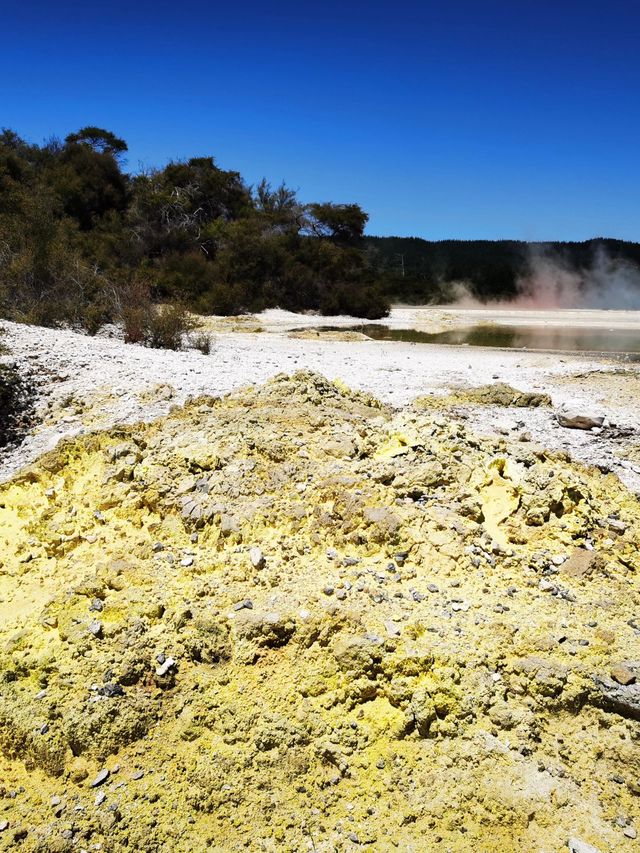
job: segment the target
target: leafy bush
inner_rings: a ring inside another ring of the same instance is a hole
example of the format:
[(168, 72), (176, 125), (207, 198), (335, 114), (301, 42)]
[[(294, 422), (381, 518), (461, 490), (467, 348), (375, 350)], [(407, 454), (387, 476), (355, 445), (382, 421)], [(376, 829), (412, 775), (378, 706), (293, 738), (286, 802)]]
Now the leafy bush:
[(204, 355), (209, 355), (212, 348), (212, 338), (210, 334), (205, 332), (199, 332), (192, 340), (193, 347), (198, 350)]
[(145, 344), (153, 348), (178, 350), (182, 348), (184, 335), (195, 329), (197, 324), (182, 305), (178, 303), (155, 307), (149, 314)]

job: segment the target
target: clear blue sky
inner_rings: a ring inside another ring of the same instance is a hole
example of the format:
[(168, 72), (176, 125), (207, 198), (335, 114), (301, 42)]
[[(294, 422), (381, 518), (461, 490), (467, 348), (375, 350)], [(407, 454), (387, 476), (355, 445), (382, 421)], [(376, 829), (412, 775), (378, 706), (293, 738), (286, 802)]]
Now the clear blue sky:
[(129, 141), (129, 169), (194, 155), (213, 154), (222, 167), (238, 169), (251, 183), (264, 177), (296, 187), (303, 200), (359, 201), (370, 214), (369, 233), (448, 238), (582, 239), (598, 235), (640, 240), (640, 3), (636, 0), (444, 0), (437, 2), (327, 0), (323, 3), (135, 0), (24, 1), (3, 4), (0, 46), (0, 122), (35, 143), (91, 123), (109, 128)]

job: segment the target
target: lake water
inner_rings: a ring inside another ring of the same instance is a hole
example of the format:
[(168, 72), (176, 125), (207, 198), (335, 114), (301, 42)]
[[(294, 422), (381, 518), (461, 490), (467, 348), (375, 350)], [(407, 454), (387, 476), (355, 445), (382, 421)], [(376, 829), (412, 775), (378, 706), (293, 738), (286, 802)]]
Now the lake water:
[(640, 330), (568, 327), (489, 325), (479, 325), (454, 329), (436, 333), (430, 333), (414, 329), (394, 329), (380, 324), (363, 324), (347, 327), (321, 326), (319, 331), (358, 331), (376, 340), (401, 341), (405, 342), (476, 346), (547, 351), (627, 354), (640, 358)]

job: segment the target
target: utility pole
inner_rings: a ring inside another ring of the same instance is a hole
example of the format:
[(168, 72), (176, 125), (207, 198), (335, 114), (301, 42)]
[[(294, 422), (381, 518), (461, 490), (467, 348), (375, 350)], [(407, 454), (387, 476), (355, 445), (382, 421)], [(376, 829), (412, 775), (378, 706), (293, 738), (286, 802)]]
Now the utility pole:
[(405, 275), (404, 253), (396, 253), (396, 258), (397, 256), (400, 260), (402, 275), (403, 279)]

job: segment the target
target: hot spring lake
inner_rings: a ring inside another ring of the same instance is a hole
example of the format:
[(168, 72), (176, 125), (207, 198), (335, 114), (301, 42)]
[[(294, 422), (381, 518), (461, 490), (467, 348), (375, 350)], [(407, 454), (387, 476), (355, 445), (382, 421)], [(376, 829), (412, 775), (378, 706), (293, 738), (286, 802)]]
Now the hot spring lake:
[(351, 331), (359, 332), (375, 340), (397, 341), (414, 343), (518, 349), (545, 351), (609, 353), (613, 355), (629, 355), (640, 360), (640, 330), (619, 328), (606, 329), (564, 326), (560, 327), (546, 327), (538, 325), (503, 325), (491, 324), (463, 327), (437, 332), (428, 332), (410, 328), (392, 328), (383, 324), (372, 323), (347, 326), (321, 326), (315, 327), (318, 332)]

